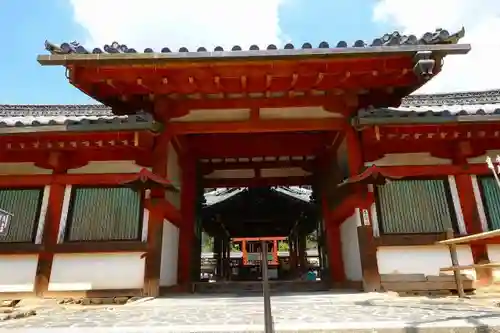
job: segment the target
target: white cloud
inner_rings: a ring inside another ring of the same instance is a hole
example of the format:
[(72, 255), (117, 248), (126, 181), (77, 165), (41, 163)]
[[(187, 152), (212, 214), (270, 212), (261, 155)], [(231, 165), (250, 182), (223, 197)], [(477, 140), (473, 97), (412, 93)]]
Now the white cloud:
[(379, 0), (374, 9), (374, 20), (386, 23), (404, 32), (418, 35), (428, 31), (432, 31), (436, 28), (442, 28), (454, 33), (464, 25), (466, 33), (460, 43), (471, 43), (472, 51), (467, 55), (446, 56), (443, 71), (435, 78), (421, 88), (419, 92), (442, 92), (495, 89), (500, 87), (500, 0)]
[(236, 44), (247, 48), (254, 43), (260, 46), (279, 42), (281, 33), (279, 27), (278, 9), (282, 0), (219, 0), (215, 1), (197, 0), (69, 0), (73, 7), (75, 21), (87, 30), (89, 38), (84, 44), (88, 47), (102, 46), (117, 41), (142, 51), (146, 46), (158, 50), (165, 46), (175, 50), (182, 46), (186, 46), (191, 50), (201, 46), (211, 49), (215, 46), (220, 45), (227, 49)]

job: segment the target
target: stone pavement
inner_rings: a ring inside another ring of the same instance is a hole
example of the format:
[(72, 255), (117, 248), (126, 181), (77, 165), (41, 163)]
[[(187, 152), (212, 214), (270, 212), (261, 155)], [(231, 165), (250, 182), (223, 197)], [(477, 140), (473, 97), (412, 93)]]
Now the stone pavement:
[[(419, 298), (402, 298), (385, 294), (342, 294), (322, 293), (301, 295), (277, 296), (272, 297), (273, 316), (276, 332), (388, 332), (392, 333), (437, 332), (476, 332), (475, 327), (481, 327), (480, 332), (494, 332), (498, 330), (485, 328), (486, 324), (500, 329), (500, 308), (458, 300)], [(263, 332), (263, 305), (261, 297), (187, 296), (155, 299), (147, 302), (122, 306), (96, 308), (76, 306), (37, 309), (37, 316), (0, 322), (0, 332), (47, 333), (105, 333), (208, 332)]]

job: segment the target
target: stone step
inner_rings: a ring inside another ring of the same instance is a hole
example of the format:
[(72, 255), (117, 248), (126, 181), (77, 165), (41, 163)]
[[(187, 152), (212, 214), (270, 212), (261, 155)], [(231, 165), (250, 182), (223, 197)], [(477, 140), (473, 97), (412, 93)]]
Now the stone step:
[[(195, 293), (253, 293), (262, 292), (262, 282), (244, 282), (216, 282), (214, 283), (206, 282), (194, 283), (194, 289)], [(271, 293), (272, 292), (303, 292), (326, 291), (330, 289), (325, 283), (319, 281), (315, 282), (307, 281), (274, 281), (269, 283)]]

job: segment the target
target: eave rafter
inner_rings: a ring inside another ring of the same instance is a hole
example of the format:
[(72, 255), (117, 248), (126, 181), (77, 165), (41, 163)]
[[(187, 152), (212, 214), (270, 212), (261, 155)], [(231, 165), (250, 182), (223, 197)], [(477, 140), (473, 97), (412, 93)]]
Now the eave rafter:
[(382, 141), (386, 142), (393, 141), (419, 141), (440, 140), (438, 141), (469, 140), (498, 139), (500, 136), (500, 125), (494, 123), (482, 124), (440, 124), (418, 125), (409, 125), (375, 126), (362, 129), (362, 135), (365, 142), (375, 142)]
[(467, 158), (477, 157), (484, 154), (486, 150), (500, 149), (500, 144), (497, 142), (500, 137), (500, 126), (494, 123), (486, 124), (443, 124), (412, 126), (411, 125), (391, 126), (375, 126), (362, 129), (362, 138), (364, 146), (367, 147), (365, 159), (370, 160), (376, 160), (381, 158), (386, 154), (426, 152), (430, 153), (433, 157), (452, 159), (457, 162), (462, 161)]
[(92, 161), (132, 161), (143, 166), (151, 166), (152, 163), (150, 149), (152, 145), (153, 134), (146, 131), (141, 132), (103, 132), (93, 133), (89, 132), (81, 133), (54, 133), (46, 132), (39, 134), (35, 132), (24, 135), (17, 135), (3, 136), (0, 145), (0, 155), (2, 162), (8, 163), (19, 162), (33, 162), (41, 168), (54, 169), (54, 156), (57, 156), (57, 168), (63, 170), (78, 168), (83, 166)]
[(34, 151), (53, 150), (76, 151), (95, 149), (117, 149), (133, 147), (146, 149), (151, 147), (154, 134), (148, 131), (108, 132), (84, 132), (78, 133), (38, 132), (34, 131), (23, 135), (2, 135), (0, 142), (0, 151)]
[(335, 88), (352, 88), (356, 89), (360, 86), (370, 87), (403, 86), (415, 81), (415, 76), (413, 72), (414, 60), (410, 57), (386, 56), (378, 58), (348, 58), (331, 60), (315, 59), (264, 61), (233, 63), (200, 63), (187, 66), (177, 65), (177, 66), (157, 64), (148, 66), (129, 66), (126, 71), (119, 65), (86, 67), (74, 64), (69, 66), (71, 82), (85, 89), (98, 85), (101, 90), (99, 94), (102, 98), (130, 94), (148, 95), (153, 94), (230, 94), (239, 93), (246, 94), (263, 92), (267, 94), (283, 91), (331, 90)]

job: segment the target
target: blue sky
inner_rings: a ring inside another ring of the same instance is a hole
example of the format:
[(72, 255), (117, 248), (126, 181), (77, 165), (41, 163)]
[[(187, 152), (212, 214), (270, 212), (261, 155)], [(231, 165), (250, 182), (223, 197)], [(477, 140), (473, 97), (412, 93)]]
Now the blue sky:
[[(92, 102), (88, 97), (69, 84), (65, 77), (63, 68), (43, 67), (36, 62), (36, 55), (46, 53), (43, 42), (47, 39), (55, 43), (74, 40), (84, 42), (91, 40), (96, 29), (109, 29), (102, 25), (98, 28), (85, 27), (75, 21), (75, 2), (90, 4), (90, 0), (2, 0), (0, 4), (0, 31), (4, 32), (2, 39), (3, 50), (0, 54), (0, 104), (67, 104)], [(280, 0), (281, 4), (277, 12), (279, 28), (286, 39), (298, 44), (308, 41), (316, 45), (321, 41), (325, 40), (333, 44), (340, 40), (352, 42), (358, 39), (369, 40), (400, 27), (379, 21), (374, 21), (374, 10), (377, 0)], [(122, 32), (119, 41), (128, 44), (125, 33)], [(258, 18), (246, 18), (240, 15), (254, 24), (258, 24)], [(118, 28), (110, 22), (109, 31), (113, 32)], [(108, 14), (116, 16), (119, 23), (120, 11)], [(217, 36), (210, 36), (210, 40), (217, 44)], [(94, 7), (87, 10), (92, 19)], [(150, 29), (149, 34), (154, 34), (154, 24)], [(116, 0), (100, 0), (109, 3)], [(179, 4), (176, 0), (177, 6), (181, 6), (184, 1)], [(202, 34), (203, 27), (197, 32)], [(202, 16), (203, 12), (195, 15)]]

